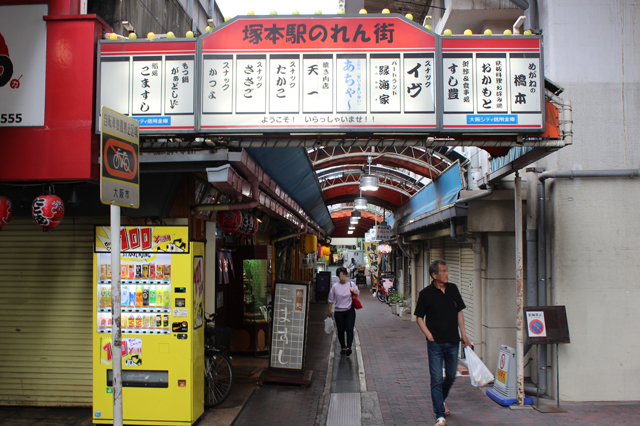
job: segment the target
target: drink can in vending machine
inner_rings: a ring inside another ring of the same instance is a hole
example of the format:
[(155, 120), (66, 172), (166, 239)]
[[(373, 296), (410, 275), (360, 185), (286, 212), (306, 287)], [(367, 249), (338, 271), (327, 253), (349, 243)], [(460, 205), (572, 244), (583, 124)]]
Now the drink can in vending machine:
[(161, 328), (162, 326), (162, 321), (161, 314), (157, 314), (156, 317), (156, 328)]
[(171, 265), (164, 265), (164, 279), (170, 279), (171, 277)]
[(169, 316), (170, 315), (167, 314), (163, 315), (163, 327), (165, 327), (165, 328), (169, 326)]
[(128, 321), (128, 328), (130, 329), (134, 329), (135, 327), (135, 316), (132, 312), (132, 314), (130, 314)]
[(130, 279), (134, 279), (135, 277), (135, 265), (131, 264), (129, 264), (128, 267), (129, 271), (128, 278)]
[(112, 277), (112, 275), (111, 264), (107, 264), (107, 279), (111, 279)]
[(142, 276), (142, 265), (135, 265), (135, 277), (137, 278), (141, 278)]
[(156, 296), (156, 286), (154, 285), (150, 285), (149, 288), (149, 306), (154, 307), (156, 306), (157, 297)]
[(156, 268), (154, 263), (150, 263), (149, 266), (149, 278), (151, 279), (155, 279), (156, 277)]
[(143, 264), (142, 267), (142, 277), (145, 278), (149, 278), (149, 265), (147, 264)]
[(99, 316), (99, 328), (101, 329), (105, 329), (107, 328), (107, 324), (106, 315), (102, 314), (100, 315)]
[(123, 280), (124, 279), (128, 278), (128, 265), (124, 264), (121, 264), (121, 269), (120, 276)]
[(143, 290), (143, 306), (149, 306), (149, 290), (147, 285), (144, 285)]
[(143, 317), (143, 328), (149, 328), (150, 326), (150, 315), (146, 314), (144, 314)]
[(156, 279), (163, 279), (163, 265), (156, 265)]
[(123, 313), (122, 315), (121, 313), (121, 328), (123, 329), (128, 328), (128, 323), (129, 319), (127, 314)]
[(149, 323), (148, 328), (153, 329), (157, 328), (156, 327), (156, 319), (155, 314), (150, 314), (149, 313), (148, 318)]
[(142, 315), (140, 314), (139, 313), (136, 317), (135, 324), (136, 328), (142, 328)]
[(143, 290), (141, 285), (138, 285), (136, 291), (136, 301), (135, 306), (138, 307), (142, 307), (143, 305)]
[(106, 279), (106, 264), (101, 264), (100, 267), (100, 279)]

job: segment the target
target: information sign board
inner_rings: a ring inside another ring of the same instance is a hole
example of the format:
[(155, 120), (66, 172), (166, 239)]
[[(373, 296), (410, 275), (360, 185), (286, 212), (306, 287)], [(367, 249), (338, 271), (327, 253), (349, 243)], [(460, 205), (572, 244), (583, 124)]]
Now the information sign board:
[(139, 125), (137, 121), (116, 112), (106, 107), (102, 107), (101, 143), (101, 161), (100, 190), (102, 203), (132, 208), (139, 208)]
[(309, 287), (308, 283), (296, 282), (277, 282), (275, 286), (274, 305), (274, 316), (272, 330), (270, 361), (269, 366), (273, 368), (300, 370), (304, 367), (308, 312), (308, 295)]
[(570, 343), (570, 338), (566, 310), (565, 306), (560, 305), (558, 306), (529, 306), (524, 308), (524, 312), (527, 320), (526, 344), (531, 345), (549, 344)]
[(141, 134), (173, 134), (187, 132), (193, 133), (195, 127), (194, 110), (194, 94), (196, 78), (195, 50), (196, 46), (195, 40), (149, 40), (107, 41), (103, 40), (99, 44), (100, 65), (98, 69), (99, 92), (98, 107), (98, 127), (101, 123), (100, 108), (106, 106), (139, 122)]
[(441, 38), (442, 62), (442, 80), (440, 84), (443, 110), (442, 117), (442, 131), (451, 131), (496, 132), (496, 129), (535, 132), (544, 132), (544, 88), (541, 39), (537, 37), (492, 36), (487, 37), (450, 36)]
[(397, 15), (360, 16), (335, 18), (318, 16), (278, 17), (239, 17), (201, 38), (198, 50), (202, 65), (200, 130), (212, 133), (313, 130), (396, 130), (435, 131), (437, 127), (435, 82), (436, 78), (436, 35)]

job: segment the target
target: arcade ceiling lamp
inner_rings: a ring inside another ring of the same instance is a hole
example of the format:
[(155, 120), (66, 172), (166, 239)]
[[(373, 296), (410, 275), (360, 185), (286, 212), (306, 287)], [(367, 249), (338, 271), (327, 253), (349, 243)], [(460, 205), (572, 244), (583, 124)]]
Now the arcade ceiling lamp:
[(354, 202), (354, 208), (357, 209), (361, 210), (366, 209), (367, 205), (367, 200), (360, 195), (360, 197), (355, 199)]
[(355, 230), (356, 226), (355, 228), (355, 225), (350, 225), (348, 228), (348, 230)]
[(356, 219), (360, 220), (362, 216), (362, 213), (358, 210), (354, 209), (351, 213), (351, 218), (358, 218)]
[(377, 191), (379, 187), (379, 183), (378, 178), (376, 175), (371, 174), (371, 166), (372, 158), (370, 155), (367, 159), (369, 167), (369, 173), (362, 175), (360, 179), (360, 191)]
[(354, 233), (354, 231), (352, 230), (348, 230), (347, 234), (349, 235)]
[(350, 224), (354, 224), (354, 225), (358, 223), (359, 219), (360, 218), (355, 217), (351, 217), (350, 220)]

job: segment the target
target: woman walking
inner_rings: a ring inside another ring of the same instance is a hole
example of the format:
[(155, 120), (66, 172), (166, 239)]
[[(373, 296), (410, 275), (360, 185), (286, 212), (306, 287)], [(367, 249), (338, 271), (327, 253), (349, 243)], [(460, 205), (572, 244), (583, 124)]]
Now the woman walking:
[[(337, 328), (338, 338), (341, 348), (340, 354), (350, 356), (352, 352), (351, 348), (353, 341), (355, 320), (356, 318), (355, 308), (353, 305), (353, 295), (359, 295), (358, 287), (348, 280), (348, 274), (346, 268), (338, 267), (335, 274), (339, 277), (339, 281), (332, 285), (328, 298), (328, 315), (330, 318), (332, 311), (332, 307), (335, 303), (335, 314), (334, 316)], [(345, 339), (345, 332), (346, 334), (346, 342)]]

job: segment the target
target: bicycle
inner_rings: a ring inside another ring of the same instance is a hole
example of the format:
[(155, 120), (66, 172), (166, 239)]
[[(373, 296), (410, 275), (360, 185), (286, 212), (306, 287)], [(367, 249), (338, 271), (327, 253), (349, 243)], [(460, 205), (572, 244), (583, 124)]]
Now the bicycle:
[[(395, 276), (394, 278), (393, 274), (385, 273), (380, 278), (380, 282), (377, 289), (376, 294), (378, 300), (382, 303), (387, 303), (390, 297), (395, 293), (397, 293)], [(392, 283), (388, 287), (385, 283)]]
[(208, 408), (213, 408), (219, 406), (228, 398), (232, 391), (235, 379), (233, 368), (230, 357), (224, 352), (229, 347), (233, 333), (233, 329), (220, 327), (215, 327), (215, 322), (216, 314), (205, 314), (205, 344), (204, 377), (205, 388), (204, 397), (204, 405)]

